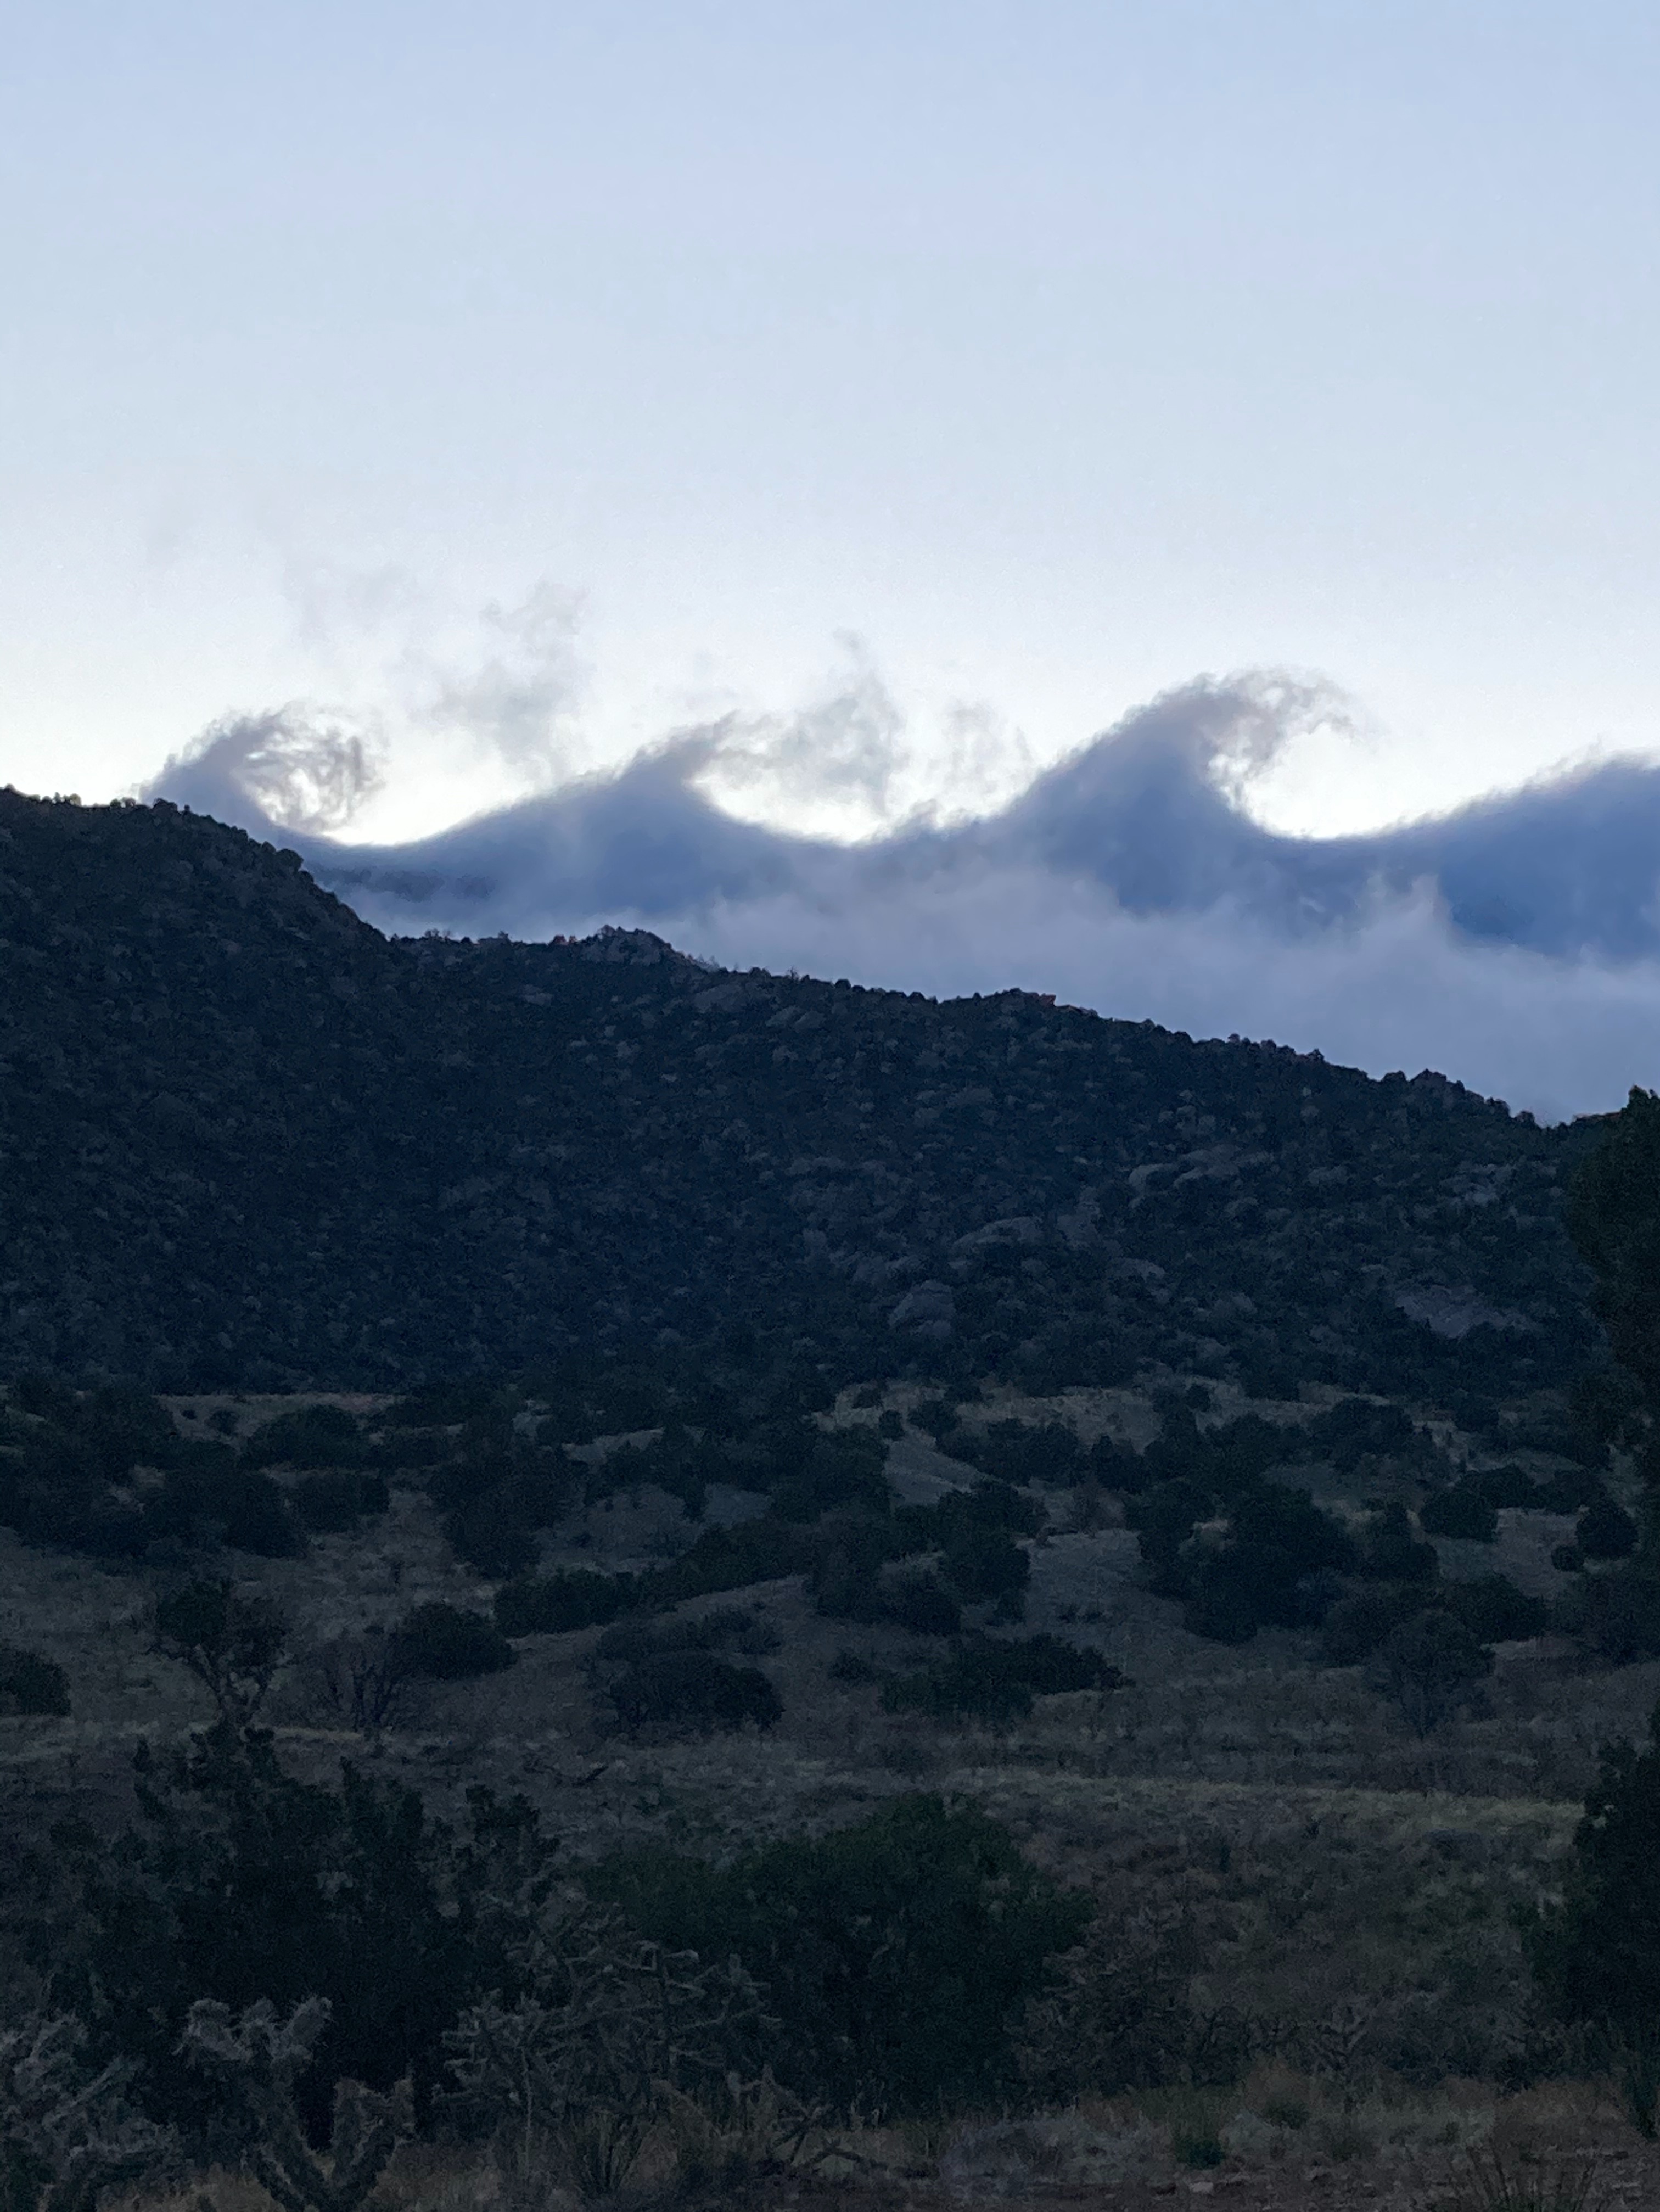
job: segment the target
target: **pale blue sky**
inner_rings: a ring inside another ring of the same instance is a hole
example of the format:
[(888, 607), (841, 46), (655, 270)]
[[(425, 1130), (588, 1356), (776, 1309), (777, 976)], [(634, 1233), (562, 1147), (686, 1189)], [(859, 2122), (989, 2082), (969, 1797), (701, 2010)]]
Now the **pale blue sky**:
[[(790, 709), (821, 695), (859, 636), (910, 736), (902, 794), (974, 802), (1197, 671), (1282, 663), (1345, 686), (1368, 719), (1361, 741), (1305, 748), (1262, 802), (1286, 823), (1338, 829), (1447, 803), (1594, 746), (1659, 747), (1660, 15), (1636, 5), (1335, 0), (684, 4), (112, 5), (11, 1), (0, 52), (0, 779), (103, 797), (139, 781), (215, 716), (306, 697), (356, 718), (391, 749), (391, 785), (359, 829), (386, 836), (435, 824), (532, 781), (624, 755), (673, 725), (733, 707)], [(817, 819), (801, 781), (755, 803)]]

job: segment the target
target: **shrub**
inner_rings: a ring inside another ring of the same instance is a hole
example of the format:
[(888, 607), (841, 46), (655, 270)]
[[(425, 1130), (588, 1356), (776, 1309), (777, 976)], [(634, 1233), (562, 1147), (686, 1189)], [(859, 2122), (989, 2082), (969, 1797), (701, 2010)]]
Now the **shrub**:
[(773, 1685), (758, 1668), (737, 1667), (701, 1650), (657, 1653), (640, 1658), (611, 1685), (607, 1693), (614, 1710), (616, 1729), (632, 1737), (648, 1732), (671, 1736), (702, 1735), (737, 1730), (750, 1722), (763, 1731), (781, 1717), (781, 1705)]
[(1377, 1685), (1391, 1697), (1414, 1734), (1428, 1735), (1469, 1699), (1478, 1683), (1493, 1670), (1493, 1656), (1463, 1623), (1449, 1612), (1437, 1608), (1420, 1613), (1395, 1630), (1380, 1648), (1376, 1663)]
[(1405, 1583), (1433, 1582), (1439, 1571), (1435, 1547), (1417, 1537), (1404, 1504), (1394, 1500), (1373, 1513), (1359, 1543), (1357, 1571), (1363, 1576), (1377, 1581)]
[(436, 1601), (417, 1606), (399, 1623), (396, 1634), (403, 1662), (411, 1676), (442, 1680), (471, 1679), (504, 1670), (515, 1663), (518, 1655), (498, 1626), (486, 1616)]
[(607, 1624), (629, 1609), (635, 1602), (636, 1577), (611, 1576), (584, 1569), (539, 1577), (527, 1577), (508, 1582), (496, 1592), (493, 1605), (495, 1622), (504, 1636), (513, 1638), (546, 1633), (562, 1633)]
[(1634, 1518), (1606, 1494), (1585, 1507), (1579, 1516), (1576, 1530), (1577, 1547), (1586, 1559), (1612, 1560), (1627, 1559), (1637, 1548), (1639, 1532)]
[(1338, 1601), (1329, 1612), (1322, 1627), (1322, 1650), (1326, 1663), (1335, 1666), (1359, 1665), (1387, 1640), (1394, 1631), (1424, 1608), (1424, 1596), (1420, 1585), (1379, 1583), (1357, 1591)]
[(33, 1716), (67, 1717), (70, 1712), (70, 1702), (67, 1677), (59, 1664), (40, 1654), (0, 1644), (0, 1717)]
[(1655, 1838), (1660, 1832), (1660, 1708), (1657, 1710), (1643, 1748), (1620, 1743), (1605, 1750), (1575, 1837), (1560, 1904), (1536, 1912), (1524, 1931), (1529, 1960), (1548, 2002), (1559, 2018), (1651, 2044), (1660, 1998), (1660, 1862), (1656, 1861)]
[(1438, 1601), (1483, 1644), (1533, 1638), (1544, 1632), (1549, 1621), (1549, 1607), (1543, 1599), (1526, 1594), (1504, 1577), (1494, 1574), (1464, 1582), (1450, 1583), (1443, 1587)]
[(301, 1526), (312, 1534), (345, 1533), (356, 1528), (362, 1519), (386, 1512), (391, 1501), (385, 1475), (344, 1469), (306, 1474), (295, 1484), (289, 1496), (292, 1510)]
[(1624, 1565), (1602, 1573), (1587, 1575), (1559, 1601), (1552, 1614), (1555, 1626), (1578, 1638), (1607, 1665), (1620, 1666), (1660, 1656), (1660, 1577), (1645, 1565)]
[(897, 1625), (919, 1635), (952, 1636), (959, 1632), (963, 1622), (960, 1604), (933, 1575), (919, 1571), (896, 1576), (881, 1590), (885, 1615)]
[(1023, 1617), (1031, 1571), (1030, 1556), (1002, 1528), (970, 1523), (955, 1528), (947, 1538), (941, 1564), (942, 1579), (964, 1602), (991, 1601), (997, 1620), (1017, 1620)]
[(1049, 1958), (1075, 1943), (1091, 1912), (1089, 1900), (1028, 1864), (1006, 1831), (978, 1810), (921, 1796), (899, 1800), (858, 1825), (824, 1837), (768, 1844), (724, 1867), (652, 1851), (603, 1862), (587, 1876), (592, 1892), (616, 1902), (642, 1934), (710, 1959), (735, 1955), (763, 1985), (779, 2022), (775, 2069), (789, 2087), (866, 2113), (917, 2112), (995, 2103), (1017, 2087), (1011, 2028), (1044, 1982)]
[(244, 1727), (253, 1719), (285, 1655), (289, 1625), (281, 1606), (260, 1594), (240, 1591), (229, 1581), (198, 1580), (157, 1601), (154, 1619), (155, 1649), (186, 1667), (209, 1691), (222, 1719)]
[(1420, 1521), (1426, 1535), (1493, 1543), (1497, 1538), (1497, 1516), (1495, 1507), (1480, 1483), (1465, 1480), (1430, 1495), (1420, 1510)]
[(976, 1643), (964, 1647), (947, 1661), (913, 1674), (891, 1680), (884, 1687), (882, 1705), (890, 1713), (913, 1710), (939, 1719), (972, 1718), (1003, 1723), (1029, 1716), (1036, 1696), (1118, 1686), (1122, 1677), (1099, 1655), (1046, 1634), (1025, 1639)]
[(779, 1634), (764, 1615), (754, 1609), (727, 1607), (714, 1608), (699, 1617), (663, 1620), (625, 1620), (606, 1629), (595, 1644), (595, 1662), (629, 1662), (675, 1652), (736, 1651), (745, 1656), (766, 1656), (781, 1648)]
[(1018, 2062), (1031, 2088), (1048, 2104), (1070, 2103), (1082, 2095), (1111, 2096), (1189, 2079), (1201, 2028), (1189, 1998), (1190, 1984), (1202, 1960), (1195, 1924), (1184, 1912), (1143, 1911), (1123, 1918), (1098, 1917), (1079, 1945), (1056, 1961), (1052, 1989), (1029, 2002), (1021, 2036)]
[(367, 1453), (358, 1421), (341, 1407), (327, 1404), (315, 1404), (280, 1413), (255, 1430), (243, 1444), (241, 1455), (246, 1467), (259, 1468), (284, 1463), (304, 1468), (348, 1468), (361, 1465)]
[(155, 2118), (218, 2125), (223, 2101), (187, 2064), (178, 2046), (192, 2003), (207, 1996), (238, 2012), (264, 1996), (284, 2011), (311, 1996), (328, 2000), (332, 2016), (298, 2088), (306, 2122), (324, 2140), (336, 2081), (344, 2075), (385, 2091), (411, 2072), (420, 2107), (442, 2074), (442, 2034), (463, 2006), (514, 1983), (512, 1956), (531, 1936), (552, 1877), (551, 1852), (525, 1801), (499, 1802), (485, 1789), (471, 1790), (459, 1832), (428, 1820), (417, 1794), (343, 1767), (337, 1790), (301, 1781), (282, 1767), (269, 1735), (220, 1725), (167, 1753), (137, 1759), (137, 1830), (120, 1838), (65, 1842), (87, 1904), (84, 1942), (60, 1962), (66, 2002), (98, 2021), (102, 2046), (138, 2063), (144, 2104)]
[(678, 1561), (637, 1578), (639, 1600), (643, 1604), (663, 1609), (690, 1598), (728, 1591), (805, 1571), (812, 1564), (816, 1546), (810, 1532), (769, 1516), (732, 1528), (708, 1529)]
[(1506, 1463), (1467, 1474), (1464, 1486), (1476, 1491), (1495, 1509), (1538, 1509), (1541, 1495), (1540, 1486), (1519, 1465)]

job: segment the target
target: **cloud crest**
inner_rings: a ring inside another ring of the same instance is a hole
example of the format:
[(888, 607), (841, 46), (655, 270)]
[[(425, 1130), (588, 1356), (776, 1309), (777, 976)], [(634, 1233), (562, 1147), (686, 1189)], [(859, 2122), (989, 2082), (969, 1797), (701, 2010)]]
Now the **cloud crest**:
[[(1631, 1082), (1660, 1082), (1660, 767), (1607, 761), (1432, 819), (1360, 837), (1287, 838), (1254, 822), (1241, 803), (1251, 783), (1299, 732), (1344, 717), (1332, 692), (1271, 672), (1198, 680), (1150, 702), (987, 815), (956, 823), (915, 817), (860, 844), (845, 845), (747, 821), (717, 802), (751, 784), (806, 807), (813, 793), (856, 788), (879, 808), (891, 800), (905, 764), (903, 720), (871, 668), (856, 659), (843, 694), (798, 717), (733, 717), (673, 736), (613, 774), (586, 777), (397, 848), (353, 846), (338, 839), (355, 789), (380, 773), (371, 750), (347, 732), (291, 714), (220, 726), (156, 781), (164, 795), (301, 848), (316, 877), (383, 929), (544, 938), (615, 921), (648, 927), (723, 964), (787, 967), (942, 994), (1019, 986), (1197, 1033), (1268, 1036), (1379, 1072), (1430, 1065), (1549, 1118), (1617, 1105)], [(970, 716), (964, 746), (987, 743)]]

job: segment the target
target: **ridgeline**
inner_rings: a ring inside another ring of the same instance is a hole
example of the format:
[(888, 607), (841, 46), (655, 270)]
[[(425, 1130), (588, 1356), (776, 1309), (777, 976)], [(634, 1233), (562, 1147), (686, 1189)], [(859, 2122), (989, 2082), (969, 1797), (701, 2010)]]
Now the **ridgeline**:
[(1584, 1143), (1432, 1074), (1378, 1080), (1269, 1043), (1204, 1042), (1012, 992), (952, 1002), (806, 978), (713, 971), (642, 932), (544, 945), (383, 938), (307, 878), (296, 857), (169, 805), (87, 806), (0, 792), (0, 1379), (37, 1370), (167, 1389), (401, 1389), (434, 1376), (522, 1373), (566, 1358), (710, 1348), (818, 1370), (826, 1379), (999, 1375), (1033, 1392), (1122, 1381), (1159, 1367), (1230, 1378), (1265, 1396), (1317, 1379), (1364, 1390), (1511, 1394), (1562, 1384), (1596, 1353), (1585, 1277), (1560, 1226), (1561, 1180)]

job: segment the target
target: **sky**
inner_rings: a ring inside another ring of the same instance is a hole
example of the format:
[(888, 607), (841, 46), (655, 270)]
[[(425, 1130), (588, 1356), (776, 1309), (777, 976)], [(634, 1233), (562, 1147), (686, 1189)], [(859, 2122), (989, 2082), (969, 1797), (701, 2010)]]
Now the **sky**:
[[(40, 2), (6, 9), (0, 112), (0, 781), (92, 799), (165, 788), (228, 732), (282, 726), (282, 772), (241, 803), (301, 835), (396, 848), (702, 739), (695, 790), (721, 812), (783, 838), (891, 839), (1003, 814), (1043, 775), (1198, 678), (1292, 681), (1299, 703), (1248, 759), (1206, 756), (1244, 819), (1317, 846), (1660, 748), (1660, 15), (1615, 0), (1252, 0), (597, 3), (271, 0), (264, 9)], [(1588, 973), (1649, 957), (1590, 941), (1541, 951), (1541, 1006)], [(1645, 1078), (1652, 1026), (1627, 1009), (1608, 1033)], [(1023, 927), (1035, 963), (1066, 931), (1039, 903)], [(1614, 1103), (1602, 1074), (1538, 1101)], [(1424, 927), (1468, 936), (1420, 885)], [(983, 898), (963, 943), (998, 933)]]

